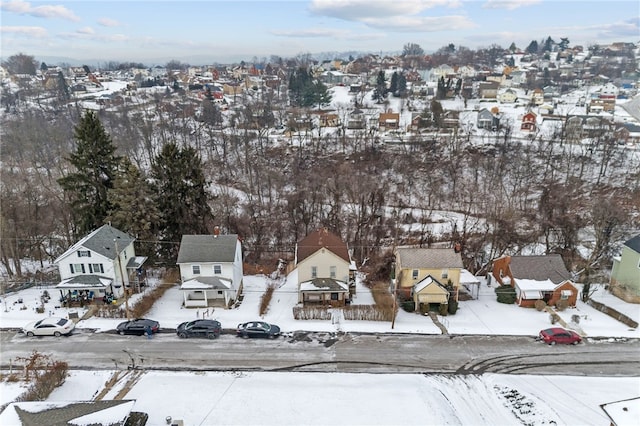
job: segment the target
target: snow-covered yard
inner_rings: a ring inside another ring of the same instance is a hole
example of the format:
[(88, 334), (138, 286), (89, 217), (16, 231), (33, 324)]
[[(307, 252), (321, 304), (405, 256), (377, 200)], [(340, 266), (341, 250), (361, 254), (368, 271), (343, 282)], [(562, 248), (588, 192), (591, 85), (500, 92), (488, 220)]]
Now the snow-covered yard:
[[(125, 398), (136, 400), (133, 410), (149, 413), (149, 425), (165, 424), (167, 416), (183, 420), (185, 425), (227, 424), (232, 425), (314, 425), (337, 424), (362, 425), (424, 424), (457, 424), (606, 425), (610, 422), (598, 405), (640, 395), (640, 379), (636, 377), (569, 377), (563, 376), (457, 375), (308, 373), (245, 372), (201, 373), (144, 371)], [(457, 314), (439, 318), (451, 334), (514, 335), (535, 335), (542, 328), (549, 326), (548, 314), (516, 306), (496, 303), (495, 291), (482, 280), (478, 299), (461, 302)], [(296, 277), (293, 273), (276, 290), (264, 320), (280, 325), (285, 332), (300, 330), (441, 334), (429, 317), (400, 310), (393, 329), (388, 322), (358, 321), (295, 321), (291, 309), (297, 302)], [(244, 276), (245, 300), (236, 309), (181, 309), (182, 296), (177, 286), (169, 289), (146, 316), (160, 321), (162, 328), (172, 328), (181, 322), (206, 315), (220, 320), (225, 328), (235, 328), (237, 323), (258, 318), (258, 305), (269, 280), (264, 276)], [(113, 371), (72, 371), (65, 384), (53, 392), (47, 403), (92, 399), (103, 389)], [(580, 302), (577, 307), (560, 313), (568, 323), (573, 315), (580, 315), (580, 326), (589, 337), (639, 337), (639, 333)], [(17, 328), (42, 315), (35, 312), (43, 289), (33, 288), (2, 297), (0, 319), (3, 328)], [(640, 321), (640, 309), (600, 290), (593, 297)], [(99, 332), (113, 329), (122, 319), (91, 318), (78, 322), (78, 327), (95, 329)], [(24, 389), (21, 384), (2, 382), (0, 386), (0, 404), (11, 403)], [(56, 289), (47, 289), (53, 298), (46, 306), (45, 315), (66, 316), (77, 309), (56, 308)], [(355, 304), (373, 304), (373, 299), (368, 289), (358, 282)], [(0, 424), (17, 424), (15, 410), (11, 407), (0, 415)], [(121, 379), (104, 398), (113, 398), (127, 380)]]

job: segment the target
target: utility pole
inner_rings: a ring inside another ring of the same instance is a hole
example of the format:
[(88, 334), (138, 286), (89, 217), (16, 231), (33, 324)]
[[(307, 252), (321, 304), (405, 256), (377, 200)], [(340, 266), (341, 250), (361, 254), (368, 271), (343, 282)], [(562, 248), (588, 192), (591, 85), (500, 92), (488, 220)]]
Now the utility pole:
[(128, 291), (125, 285), (124, 275), (123, 275), (120, 257), (118, 246), (117, 239), (114, 239), (114, 241), (119, 271), (122, 283), (125, 299), (125, 307), (126, 319), (128, 320), (130, 319), (128, 301)]

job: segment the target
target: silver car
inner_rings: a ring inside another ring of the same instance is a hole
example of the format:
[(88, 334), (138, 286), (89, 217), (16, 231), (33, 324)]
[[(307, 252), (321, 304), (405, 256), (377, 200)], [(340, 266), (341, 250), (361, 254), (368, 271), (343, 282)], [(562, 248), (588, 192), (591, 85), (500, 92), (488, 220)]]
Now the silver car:
[(62, 335), (68, 335), (75, 329), (75, 323), (68, 319), (56, 317), (49, 317), (38, 321), (27, 324), (21, 331), (30, 337), (35, 336), (54, 336), (58, 337)]

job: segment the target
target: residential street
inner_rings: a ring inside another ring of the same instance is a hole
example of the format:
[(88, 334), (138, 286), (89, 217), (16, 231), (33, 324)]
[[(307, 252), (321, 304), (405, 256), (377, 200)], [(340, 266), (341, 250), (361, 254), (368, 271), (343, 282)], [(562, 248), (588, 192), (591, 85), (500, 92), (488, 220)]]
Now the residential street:
[(510, 374), (616, 376), (638, 376), (640, 371), (640, 340), (591, 340), (576, 346), (549, 346), (524, 336), (430, 336), (410, 334), (366, 334), (350, 333), (342, 334), (297, 332), (274, 340), (242, 339), (226, 333), (216, 340), (193, 339), (183, 340), (170, 331), (162, 332), (149, 341), (146, 337), (129, 336), (125, 337), (109, 333), (96, 333), (80, 329), (70, 336), (58, 338), (29, 338), (14, 331), (0, 331), (2, 348), (1, 357), (2, 368), (8, 368), (15, 358), (27, 356), (35, 350), (68, 362), (71, 368), (94, 369), (131, 368), (173, 370), (217, 370), (393, 373), (408, 372), (473, 374), (492, 373)]

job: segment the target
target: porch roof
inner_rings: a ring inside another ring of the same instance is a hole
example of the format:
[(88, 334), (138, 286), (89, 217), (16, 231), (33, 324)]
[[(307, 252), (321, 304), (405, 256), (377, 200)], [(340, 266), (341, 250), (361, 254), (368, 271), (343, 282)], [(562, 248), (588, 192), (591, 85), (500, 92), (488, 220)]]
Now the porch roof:
[(126, 266), (127, 269), (137, 269), (147, 260), (147, 256), (136, 256), (131, 258), (130, 258)]
[(64, 289), (76, 290), (89, 289), (103, 289), (112, 284), (113, 280), (109, 278), (103, 276), (95, 275), (78, 275), (61, 281), (55, 288)]
[(200, 277), (192, 279), (183, 282), (180, 288), (182, 290), (228, 290), (232, 288), (232, 281), (228, 279), (224, 278), (214, 277)]
[(553, 283), (551, 280), (535, 280), (519, 279), (515, 279), (515, 286), (519, 288), (522, 292), (535, 291), (553, 291), (558, 285)]
[(330, 278), (316, 278), (311, 280), (300, 283), (300, 291), (307, 292), (311, 291), (328, 292), (349, 292), (349, 285), (341, 281)]

